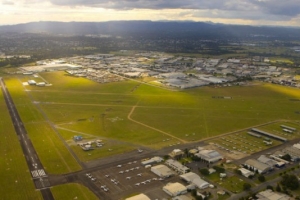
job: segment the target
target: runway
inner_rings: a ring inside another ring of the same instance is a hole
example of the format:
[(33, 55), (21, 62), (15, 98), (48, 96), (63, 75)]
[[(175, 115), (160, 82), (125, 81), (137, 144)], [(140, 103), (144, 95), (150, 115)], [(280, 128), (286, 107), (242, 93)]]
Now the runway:
[(22, 148), (24, 156), (25, 156), (28, 167), (31, 173), (32, 178), (35, 185), (36, 189), (40, 190), (42, 194), (44, 200), (54, 200), (54, 198), (50, 189), (50, 184), (47, 173), (46, 172), (42, 164), (39, 159), (37, 154), (32, 144), (30, 139), (27, 134), (26, 130), (19, 115), (12, 99), (8, 91), (2, 78), (0, 76), (0, 84), (6, 104), (9, 111), (9, 113), (11, 117), (15, 131), (19, 139), (20, 144)]

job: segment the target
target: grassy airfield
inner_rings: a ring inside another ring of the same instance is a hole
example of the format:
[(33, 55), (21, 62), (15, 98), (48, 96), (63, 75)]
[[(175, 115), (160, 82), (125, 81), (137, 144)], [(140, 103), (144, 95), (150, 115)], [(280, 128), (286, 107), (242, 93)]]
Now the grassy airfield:
[[(42, 140), (48, 137), (32, 135), (38, 134), (38, 130), (44, 130), (50, 133), (52, 142), (62, 146), (51, 152), (55, 154), (64, 148), (63, 144), (57, 137), (55, 132), (41, 113), (42, 111), (58, 132), (82, 161), (91, 160), (124, 152), (143, 147), (158, 149), (168, 146), (195, 141), (278, 120), (298, 120), (299, 101), (291, 101), (290, 99), (300, 98), (300, 91), (297, 89), (262, 83), (255, 83), (250, 86), (218, 87), (205, 87), (180, 91), (172, 91), (139, 83), (134, 81), (126, 81), (114, 83), (100, 84), (86, 79), (67, 76), (64, 72), (52, 72), (39, 74), (53, 86), (48, 87), (22, 86), (20, 82), (25, 82), (33, 77), (22, 76), (6, 80), (23, 120), (33, 139), (35, 146), (42, 146), (38, 152), (44, 152)], [(85, 140), (103, 139), (105, 145), (97, 150), (85, 152), (72, 141), (73, 135), (82, 135)], [(66, 166), (59, 173), (78, 169), (78, 164), (74, 169)], [(59, 153), (56, 157), (67, 157), (68, 153), (64, 149), (65, 153)], [(61, 163), (73, 162), (71, 157)], [(227, 99), (221, 98), (212, 98), (216, 96), (232, 98)]]

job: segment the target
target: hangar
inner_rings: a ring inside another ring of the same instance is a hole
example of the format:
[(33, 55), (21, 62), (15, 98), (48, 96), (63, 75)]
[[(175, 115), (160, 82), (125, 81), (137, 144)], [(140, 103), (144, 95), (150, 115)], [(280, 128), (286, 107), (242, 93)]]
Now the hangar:
[(210, 163), (216, 162), (223, 159), (222, 155), (218, 152), (214, 150), (202, 150), (200, 151), (198, 152), (200, 153), (194, 154), (198, 157)]
[(179, 183), (168, 183), (167, 185), (163, 187), (163, 190), (168, 194), (173, 197), (183, 194), (186, 194), (187, 192), (187, 188), (183, 185)]
[(250, 159), (246, 161), (245, 164), (247, 166), (250, 168), (254, 169), (252, 170), (257, 170), (259, 174), (261, 174), (265, 173), (271, 169), (272, 168), (268, 165), (253, 159)]
[(196, 186), (200, 189), (204, 189), (208, 187), (209, 187), (209, 183), (203, 180), (196, 174), (192, 172), (187, 173), (179, 176), (190, 184), (194, 184)]
[(155, 174), (162, 178), (167, 178), (175, 174), (176, 173), (167, 167), (168, 166), (162, 165), (156, 165), (158, 166), (151, 167), (151, 171)]
[(126, 198), (125, 200), (151, 200), (149, 197), (142, 193), (141, 194), (133, 196), (133, 197)]

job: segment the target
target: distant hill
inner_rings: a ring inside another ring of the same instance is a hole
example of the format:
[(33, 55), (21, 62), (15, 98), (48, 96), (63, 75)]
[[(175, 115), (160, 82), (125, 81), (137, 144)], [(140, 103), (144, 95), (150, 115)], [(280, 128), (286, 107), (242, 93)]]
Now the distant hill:
[(39, 33), (43, 32), (51, 34), (81, 35), (94, 34), (101, 34), (117, 36), (146, 37), (176, 37), (211, 38), (226, 38), (231, 37), (236, 38), (251, 37), (260, 38), (258, 37), (271, 38), (300, 38), (300, 28), (280, 27), (270, 27), (264, 26), (260, 27), (256, 26), (231, 25), (184, 21), (183, 22), (171, 21), (162, 22), (158, 21), (111, 21), (109, 22), (34, 22), (23, 24), (0, 26), (0, 33), (16, 32), (19, 33)]

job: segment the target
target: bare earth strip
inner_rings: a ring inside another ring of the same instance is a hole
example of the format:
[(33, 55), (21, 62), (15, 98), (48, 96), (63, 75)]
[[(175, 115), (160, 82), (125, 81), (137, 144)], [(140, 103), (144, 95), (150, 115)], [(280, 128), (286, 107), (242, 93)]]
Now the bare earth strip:
[(130, 112), (127, 117), (128, 119), (129, 120), (138, 124), (146, 127), (161, 133), (173, 138), (178, 140), (182, 142), (183, 143), (187, 143), (187, 141), (183, 140), (168, 133), (158, 129), (145, 124), (132, 119), (131, 116), (137, 106), (133, 106)]

